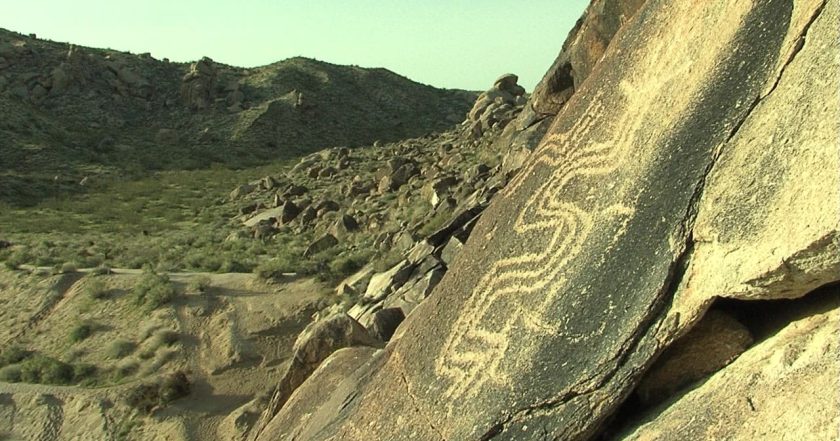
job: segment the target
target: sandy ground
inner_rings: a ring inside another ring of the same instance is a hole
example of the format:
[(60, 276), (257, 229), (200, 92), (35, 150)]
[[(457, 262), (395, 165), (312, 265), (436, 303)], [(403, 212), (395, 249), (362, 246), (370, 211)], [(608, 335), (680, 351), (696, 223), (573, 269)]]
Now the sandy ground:
[[(62, 386), (0, 382), (0, 440), (53, 440), (57, 439), (104, 440), (131, 439), (192, 440), (233, 440), (248, 417), (249, 403), (268, 395), (290, 355), (292, 343), (316, 310), (330, 300), (330, 290), (313, 279), (291, 277), (270, 285), (249, 274), (171, 273), (169, 278), (181, 294), (173, 303), (150, 312), (136, 306), (129, 292), (141, 271), (115, 268), (110, 275), (96, 276), (110, 289), (108, 299), (93, 299), (85, 289), (92, 279), (87, 270), (54, 276), (40, 271), (18, 272), (0, 270), (0, 352), (16, 345), (71, 363), (91, 363), (100, 369), (98, 384), (86, 386)], [(141, 383), (156, 381), (160, 375), (177, 370), (186, 371), (192, 383), (192, 394), (148, 415), (141, 415), (124, 403), (126, 393)], [(73, 342), (67, 337), (79, 323), (92, 323), (95, 331), (83, 341)], [(116, 340), (126, 341), (135, 346), (133, 353), (116, 359), (109, 350)], [(178, 340), (170, 346), (155, 344), (158, 335), (177, 332)], [(204, 293), (190, 292), (191, 282), (200, 279), (210, 282)], [(116, 378), (115, 370), (127, 373)]]

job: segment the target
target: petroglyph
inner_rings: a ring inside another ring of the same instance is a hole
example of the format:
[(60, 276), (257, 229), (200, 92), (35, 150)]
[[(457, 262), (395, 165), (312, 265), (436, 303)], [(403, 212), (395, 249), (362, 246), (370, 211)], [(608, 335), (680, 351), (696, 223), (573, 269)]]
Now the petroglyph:
[[(638, 202), (632, 184), (634, 175), (641, 176), (648, 165), (656, 160), (655, 155), (638, 153), (665, 136), (672, 127), (652, 127), (647, 115), (690, 113), (693, 103), (703, 92), (702, 85), (676, 93), (666, 93), (670, 89), (679, 88), (686, 77), (709, 75), (717, 66), (715, 60), (693, 58), (691, 45), (678, 44), (664, 34), (660, 39), (649, 41), (646, 48), (635, 55), (626, 55), (635, 66), (630, 75), (614, 88), (602, 87), (588, 98), (583, 91), (576, 98), (587, 102), (574, 124), (565, 131), (557, 127), (552, 128), (533, 158), (504, 191), (508, 195), (522, 191), (526, 182), (534, 186), (533, 195), (526, 200), (512, 226), (513, 242), (529, 248), (516, 255), (497, 260), (481, 278), (463, 308), (435, 362), (436, 373), (446, 382), (444, 395), (450, 404), (473, 397), (488, 383), (502, 386), (511, 385), (510, 366), (530, 363), (537, 348), (517, 335), (535, 333), (564, 339), (570, 344), (580, 342), (584, 336), (566, 333), (563, 318), (551, 316), (552, 306), (564, 301), (573, 302), (577, 293), (567, 293), (569, 265), (593, 237), (608, 238), (602, 252), (606, 253), (621, 240)], [(749, 2), (740, 2), (724, 20), (740, 20), (748, 10)], [(606, 104), (623, 107), (615, 121), (603, 119)], [(713, 45), (726, 45), (734, 34), (721, 36)], [(504, 317), (503, 326), (489, 329), (482, 324), (497, 323), (500, 316)], [(620, 163), (624, 180), (613, 179)], [(548, 179), (535, 185), (534, 177), (546, 174)], [(682, 29), (662, 29), (678, 37)], [(682, 26), (698, 25), (687, 20)]]

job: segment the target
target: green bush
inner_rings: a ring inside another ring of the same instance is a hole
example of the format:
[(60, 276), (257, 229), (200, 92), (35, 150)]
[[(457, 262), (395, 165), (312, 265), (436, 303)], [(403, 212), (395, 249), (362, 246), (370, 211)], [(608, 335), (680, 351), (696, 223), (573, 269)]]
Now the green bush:
[(0, 368), (0, 381), (11, 383), (16, 383), (21, 381), (21, 367), (18, 365), (11, 365)]
[(156, 309), (170, 302), (175, 299), (177, 294), (167, 275), (156, 273), (147, 266), (132, 290), (138, 305), (142, 305), (149, 310)]
[(26, 250), (16, 250), (9, 255), (4, 262), (4, 264), (8, 269), (15, 270), (19, 268), (19, 266), (31, 261), (32, 257)]
[(284, 273), (293, 273), (297, 271), (299, 267), (298, 262), (295, 262), (287, 256), (280, 256), (264, 261), (256, 266), (253, 271), (259, 278), (266, 280), (275, 280), (281, 278)]
[(112, 371), (111, 376), (111, 381), (115, 383), (119, 383), (126, 378), (132, 375), (137, 371), (138, 367), (137, 363), (133, 362), (128, 362), (130, 363), (125, 363), (118, 366)]
[(133, 388), (128, 392), (125, 401), (128, 405), (144, 413), (151, 413), (155, 408), (162, 407), (178, 399), (189, 395), (191, 389), (191, 385), (189, 379), (183, 371), (178, 371), (167, 375), (161, 379), (159, 383), (144, 383)]
[(136, 343), (123, 339), (119, 339), (114, 341), (110, 344), (106, 350), (106, 357), (113, 359), (121, 359), (129, 355), (134, 351), (136, 347)]
[(207, 276), (200, 276), (190, 281), (187, 289), (191, 292), (196, 293), (206, 293), (211, 284), (211, 279)]
[(97, 372), (97, 367), (94, 365), (85, 363), (73, 365), (73, 374), (74, 382), (82, 382), (93, 378)]
[(100, 265), (98, 266), (92, 270), (90, 274), (95, 275), (107, 275), (112, 274), (112, 269), (109, 267), (105, 265)]
[(28, 358), (32, 355), (32, 352), (26, 350), (21, 347), (17, 346), (11, 346), (0, 354), (0, 366), (5, 366), (14, 364), (19, 363)]
[(69, 339), (72, 343), (80, 342), (86, 339), (93, 333), (94, 327), (91, 323), (80, 323), (73, 328), (70, 332)]
[(185, 373), (181, 371), (177, 371), (164, 377), (159, 388), (160, 403), (164, 405), (190, 394), (190, 383)]
[(88, 280), (85, 286), (84, 292), (90, 298), (98, 300), (107, 298), (109, 295), (109, 291), (106, 284), (102, 279), (95, 277), (88, 276)]
[(78, 268), (76, 264), (72, 262), (64, 262), (60, 267), (60, 268), (59, 272), (63, 274), (77, 272)]
[(159, 404), (159, 388), (157, 385), (150, 383), (146, 383), (134, 387), (127, 392), (125, 399), (126, 404), (144, 413), (149, 413)]
[(72, 384), (74, 377), (73, 366), (63, 362), (47, 356), (36, 354), (20, 363), (20, 379), (22, 382), (38, 384)]

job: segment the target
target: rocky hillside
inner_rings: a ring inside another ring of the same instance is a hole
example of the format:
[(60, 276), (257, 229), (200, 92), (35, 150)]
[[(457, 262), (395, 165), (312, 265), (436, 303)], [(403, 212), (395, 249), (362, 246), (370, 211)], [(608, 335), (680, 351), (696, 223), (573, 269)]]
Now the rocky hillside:
[[(835, 92), (840, 89), (840, 0), (695, 2), (690, 0), (593, 0), (534, 92), (528, 96), (509, 73), (468, 103), (449, 130), (399, 139), (322, 144), (287, 162), (261, 169), (221, 194), (208, 195), (175, 179), (164, 186), (201, 193), (192, 222), (178, 217), (191, 234), (165, 242), (167, 230), (138, 232), (132, 243), (105, 247), (97, 236), (78, 241), (80, 263), (146, 262), (145, 270), (61, 267), (63, 275), (28, 265), (59, 248), (57, 241), (39, 240), (35, 230), (1, 241), (0, 310), (0, 438), (22, 439), (414, 440), (510, 440), (837, 439), (840, 415), (836, 391), (840, 378), (840, 155), (840, 111)], [(209, 93), (203, 79), (236, 70), (203, 60), (172, 75), (173, 105), (190, 115), (189, 124), (226, 115), (233, 121), (210, 139), (260, 146), (291, 107), (305, 113), (308, 93), (280, 95), (278, 107), (249, 120), (248, 87), (259, 68), (240, 78), (238, 88)], [(170, 137), (180, 143), (189, 129), (150, 125), (157, 144)], [(21, 121), (54, 121), (42, 116), (48, 97)], [(121, 103), (151, 101), (127, 89)], [(132, 247), (157, 250), (128, 260)], [(140, 122), (114, 134), (143, 131)]]
[(246, 69), (229, 66), (205, 58), (190, 64), (158, 60), (147, 54), (134, 54), (56, 43), (0, 29), (0, 192), (0, 201), (26, 203), (59, 189), (75, 189), (84, 177), (102, 173), (137, 174), (156, 169), (183, 169), (205, 167), (213, 163), (241, 166), (271, 159), (291, 158), (330, 146), (354, 146), (418, 136), (451, 127), (462, 120), (476, 96), (469, 92), (438, 89), (416, 83), (387, 70), (340, 66), (304, 58), (294, 58), (262, 67)]
[[(342, 283), (340, 292), (363, 293), (345, 308), (326, 310), (298, 339), (300, 364), (290, 364), (248, 440), (490, 439), (836, 439), (840, 414), (837, 403), (840, 309), (840, 165), (837, 153), (840, 113), (834, 92), (840, 88), (837, 60), (840, 1), (714, 3), (595, 0), (523, 113), (504, 132), (525, 145), (523, 167), (475, 221), (471, 211), (409, 247), (401, 260), (384, 271), (366, 268)], [(356, 337), (359, 325), (388, 344), (383, 350)], [(453, 237), (460, 241), (469, 236), (456, 258), (444, 263)]]

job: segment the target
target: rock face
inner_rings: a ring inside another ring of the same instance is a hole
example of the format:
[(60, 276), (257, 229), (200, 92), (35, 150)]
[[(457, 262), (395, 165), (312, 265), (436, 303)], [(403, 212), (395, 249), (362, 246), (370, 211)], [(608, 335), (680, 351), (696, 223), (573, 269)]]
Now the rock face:
[(258, 421), (256, 427), (263, 427), (266, 423), (265, 419), (274, 416), (289, 398), (298, 386), (304, 382), (318, 367), (325, 360), (334, 352), (340, 349), (355, 346), (378, 346), (380, 342), (371, 337), (363, 327), (353, 319), (345, 314), (335, 314), (318, 321), (311, 323), (300, 335), (295, 343), (293, 350), (294, 355), (292, 360), (275, 390), (266, 410), (261, 417), (263, 421)]
[[(742, 440), (775, 439), (827, 440), (836, 439), (838, 432), (837, 384), (840, 377), (840, 348), (836, 333), (840, 326), (840, 305), (835, 298), (831, 310), (795, 321), (770, 338), (750, 350), (728, 367), (710, 378), (701, 386), (682, 397), (652, 420), (620, 438), (627, 440), (670, 440), (678, 432), (682, 439), (731, 439)], [(840, 295), (835, 287), (834, 296)]]
[(207, 57), (205, 57), (190, 66), (190, 70), (183, 76), (180, 94), (185, 104), (193, 110), (204, 110), (210, 107), (214, 96), (215, 87), (217, 79), (217, 74), (214, 61)]
[[(716, 297), (750, 300), (800, 297), (840, 278), (840, 158), (837, 154), (839, 110), (833, 93), (840, 88), (836, 57), (838, 46), (838, 1), (818, 2), (751, 1), (709, 2), (649, 0), (617, 32), (590, 75), (581, 82), (526, 165), (483, 214), (461, 252), (470, 259), (457, 259), (432, 294), (409, 315), (383, 354), (363, 366), (353, 363), (352, 373), (337, 385), (334, 377), (324, 385), (325, 395), (292, 403), (281, 410), (283, 424), (271, 422), (260, 440), (279, 439), (293, 432), (299, 440), (440, 439), (553, 439), (572, 440), (592, 438), (633, 390), (660, 353), (698, 322)], [(818, 427), (835, 427), (840, 419), (821, 397), (831, 371), (810, 383), (793, 374), (779, 382), (808, 388), (812, 395), (789, 388), (790, 393), (823, 409)], [(707, 398), (699, 392), (685, 406), (674, 406), (671, 419), (640, 433), (639, 439), (651, 439), (683, 424), (708, 435), (708, 418), (691, 421), (686, 415)], [(801, 359), (813, 370), (835, 360), (836, 346), (823, 342)], [(726, 369), (760, 369), (761, 364), (747, 352)], [(779, 414), (771, 408), (758, 414), (738, 410), (747, 421), (763, 421)], [(321, 386), (315, 377), (302, 387), (315, 391)], [(725, 389), (729, 377), (722, 374), (715, 390)], [(824, 320), (813, 329), (827, 330), (834, 322)], [(747, 436), (755, 430), (732, 431)]]
[(481, 94), (470, 111), (465, 122), (470, 125), (470, 129), (475, 137), (480, 137), (484, 132), (496, 127), (502, 128), (519, 114), (526, 102), (524, 97), (525, 89), (517, 83), (519, 78), (513, 74), (506, 74), (496, 80), (492, 88)]

